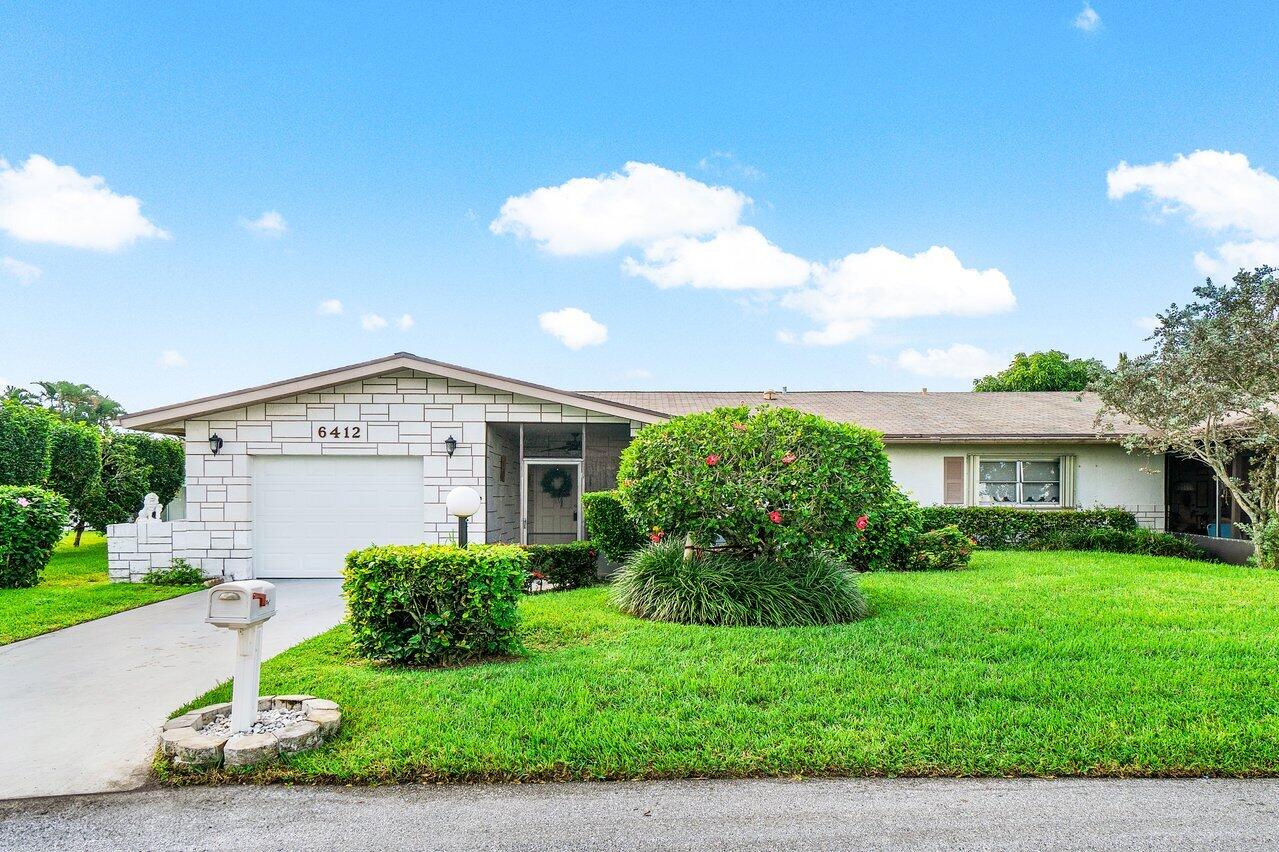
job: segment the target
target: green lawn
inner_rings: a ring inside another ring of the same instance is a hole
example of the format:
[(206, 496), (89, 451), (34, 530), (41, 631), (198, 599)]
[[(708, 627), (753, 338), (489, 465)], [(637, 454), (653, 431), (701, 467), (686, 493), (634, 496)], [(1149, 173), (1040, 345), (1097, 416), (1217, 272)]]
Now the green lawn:
[(108, 582), (106, 544), (102, 535), (86, 532), (79, 548), (72, 548), (70, 535), (60, 543), (38, 586), (26, 589), (0, 589), (0, 645), (9, 643), (193, 591), (199, 586), (159, 586)]
[[(352, 657), (343, 625), (267, 662), (262, 693), (307, 692), (341, 702), (344, 730), (332, 743), (248, 776), (257, 780), (346, 782), (778, 775), (1270, 775), (1279, 771), (1279, 574), (1238, 567), (1118, 554), (978, 552), (970, 570), (953, 573), (867, 575), (862, 582), (874, 614), (863, 622), (841, 627), (784, 629), (687, 627), (636, 620), (610, 609), (605, 588), (539, 595), (523, 601), (528, 655), (521, 659), (447, 670), (405, 670), (372, 665)], [(187, 706), (229, 699), (225, 685)]]

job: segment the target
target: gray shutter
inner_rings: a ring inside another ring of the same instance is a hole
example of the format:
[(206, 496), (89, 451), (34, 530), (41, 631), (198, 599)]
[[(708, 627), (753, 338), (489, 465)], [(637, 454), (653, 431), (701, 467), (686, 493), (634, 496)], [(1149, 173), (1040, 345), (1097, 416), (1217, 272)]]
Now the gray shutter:
[(948, 505), (964, 505), (964, 478), (965, 458), (961, 456), (948, 456), (943, 458), (943, 504)]

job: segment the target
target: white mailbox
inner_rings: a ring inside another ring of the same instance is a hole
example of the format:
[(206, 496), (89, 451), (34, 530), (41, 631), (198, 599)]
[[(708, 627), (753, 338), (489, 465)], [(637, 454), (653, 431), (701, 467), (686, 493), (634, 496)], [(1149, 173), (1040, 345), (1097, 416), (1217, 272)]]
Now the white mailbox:
[(209, 592), (206, 622), (220, 627), (239, 629), (263, 623), (276, 613), (276, 586), (260, 579), (226, 583), (213, 587)]
[(208, 591), (206, 622), (213, 625), (234, 630), (237, 636), (231, 719), (233, 733), (248, 731), (256, 719), (260, 674), (262, 625), (276, 613), (276, 585), (259, 579), (220, 584)]

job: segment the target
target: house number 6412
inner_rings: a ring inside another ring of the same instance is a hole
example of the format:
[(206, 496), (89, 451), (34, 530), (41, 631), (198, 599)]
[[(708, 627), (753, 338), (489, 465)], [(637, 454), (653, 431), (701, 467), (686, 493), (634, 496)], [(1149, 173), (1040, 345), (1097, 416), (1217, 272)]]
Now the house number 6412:
[(334, 426), (320, 426), (317, 430), (317, 436), (322, 439), (326, 438), (339, 439), (359, 439), (361, 436), (361, 426)]

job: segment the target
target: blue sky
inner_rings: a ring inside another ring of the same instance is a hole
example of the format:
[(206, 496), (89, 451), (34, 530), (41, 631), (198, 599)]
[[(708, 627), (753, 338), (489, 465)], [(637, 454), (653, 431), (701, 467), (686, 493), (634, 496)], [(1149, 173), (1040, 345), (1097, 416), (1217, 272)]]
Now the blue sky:
[[(1279, 238), (1276, 15), (1264, 4), (967, 3), (908, 9), (909, 4), (601, 6), (274, 4), (263, 7), (0, 3), (0, 381), (66, 378), (89, 382), (137, 409), (404, 351), (568, 388), (966, 389), (972, 370), (1021, 350), (1052, 348), (1105, 359), (1143, 348), (1141, 319), (1186, 296), (1205, 273), (1266, 257)], [(340, 300), (341, 314), (319, 313), (323, 301)], [(367, 331), (361, 317), (376, 314), (386, 325)]]

